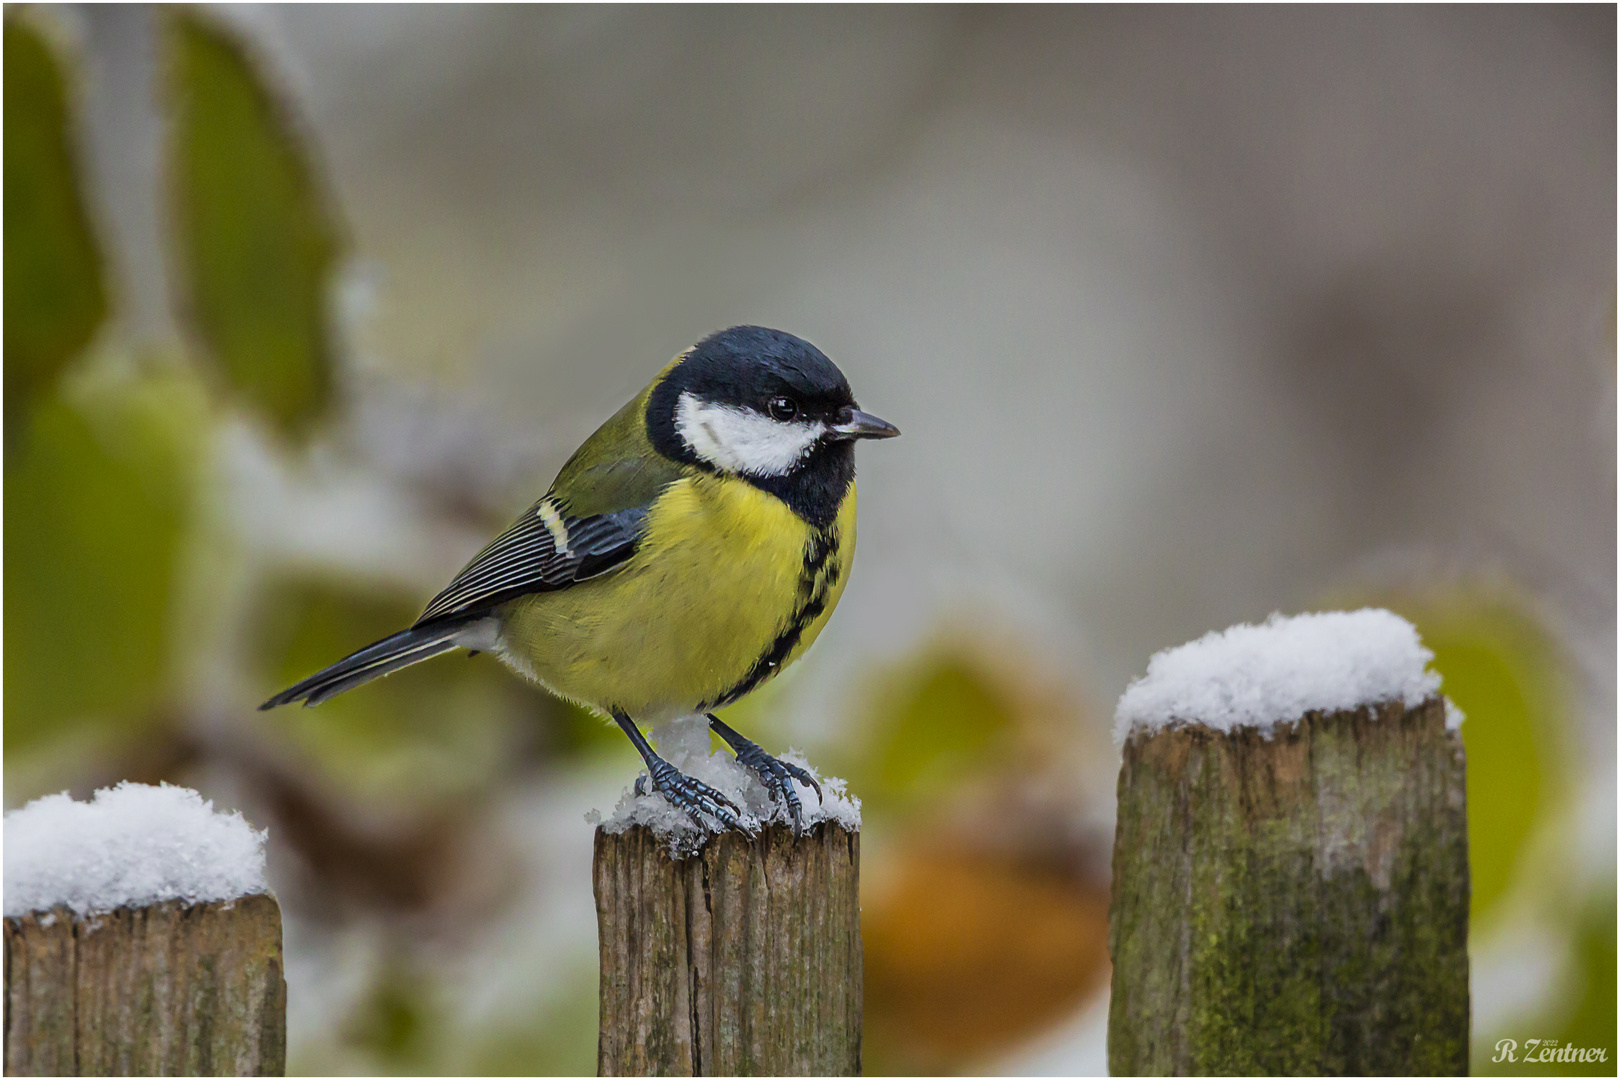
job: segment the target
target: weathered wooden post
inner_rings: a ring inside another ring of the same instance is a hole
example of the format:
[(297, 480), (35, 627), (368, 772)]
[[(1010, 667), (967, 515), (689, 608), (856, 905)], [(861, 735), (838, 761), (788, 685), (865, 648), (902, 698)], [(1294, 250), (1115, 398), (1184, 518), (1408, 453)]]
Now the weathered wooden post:
[(857, 1075), (861, 1070), (862, 948), (860, 935), (858, 810), (846, 803), (840, 821), (816, 815), (802, 836), (782, 824), (767, 824), (755, 838), (731, 831), (698, 840), (674, 838), (687, 847), (672, 858), (670, 834), (621, 820), (597, 826), (593, 870), (601, 964), (598, 1066), (599, 1075)]
[(1442, 698), (1414, 628), (1389, 612), (1365, 609), (1237, 627), (1160, 655), (1122, 698), (1117, 722), (1125, 753), (1119, 780), (1110, 937), (1114, 965), (1109, 1030), (1109, 1065), (1113, 1074), (1464, 1074), (1469, 1066), (1468, 920), (1469, 888), (1461, 718)]
[(98, 793), (92, 804), (52, 795), (6, 817), (5, 828), (5, 1072), (10, 1075), (278, 1075), (285, 1072), (285, 999), (279, 907), (264, 890), (262, 838), (237, 815), (218, 814), (193, 791), (125, 784)]

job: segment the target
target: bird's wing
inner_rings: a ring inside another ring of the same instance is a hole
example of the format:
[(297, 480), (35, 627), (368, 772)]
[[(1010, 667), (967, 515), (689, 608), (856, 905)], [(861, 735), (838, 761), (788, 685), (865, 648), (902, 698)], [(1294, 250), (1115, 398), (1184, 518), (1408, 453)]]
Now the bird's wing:
[(524, 594), (563, 589), (618, 567), (633, 554), (643, 532), (649, 508), (668, 485), (684, 475), (682, 467), (656, 453), (646, 435), (642, 417), (650, 387), (601, 426), (571, 457), (546, 495), (484, 549), (429, 604), (416, 625), (450, 616), (485, 610)]
[(416, 626), (450, 616), (489, 609), (524, 594), (562, 589), (609, 571), (629, 558), (638, 544), (647, 515), (646, 505), (581, 518), (567, 515), (552, 494), (539, 501), (479, 553), (425, 609)]

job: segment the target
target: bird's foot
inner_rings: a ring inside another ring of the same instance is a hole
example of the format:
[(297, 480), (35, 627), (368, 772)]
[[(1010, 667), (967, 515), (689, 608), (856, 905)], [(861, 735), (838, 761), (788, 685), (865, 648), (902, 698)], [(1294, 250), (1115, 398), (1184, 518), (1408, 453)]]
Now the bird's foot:
[(788, 809), (796, 835), (803, 833), (802, 804), (792, 781), (796, 779), (815, 791), (819, 801), (823, 796), (817, 780), (806, 770), (792, 763), (783, 761), (765, 752), (759, 745), (739, 736), (733, 744), (736, 760), (756, 773), (774, 801), (784, 802)]
[(743, 821), (741, 808), (730, 798), (716, 789), (679, 771), (661, 758), (654, 756), (649, 762), (649, 772), (638, 777), (634, 786), (637, 795), (647, 796), (653, 789), (661, 794), (674, 806), (686, 812), (700, 828), (707, 829), (707, 825), (699, 815), (707, 814), (718, 820), (727, 828), (754, 835), (755, 829)]

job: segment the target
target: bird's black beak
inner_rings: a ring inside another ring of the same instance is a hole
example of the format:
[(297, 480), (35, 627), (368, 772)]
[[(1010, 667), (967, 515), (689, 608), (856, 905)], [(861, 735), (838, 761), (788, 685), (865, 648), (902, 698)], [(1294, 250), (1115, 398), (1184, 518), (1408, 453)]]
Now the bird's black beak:
[(846, 441), (860, 439), (885, 439), (900, 435), (899, 429), (880, 418), (856, 409), (849, 409), (842, 414), (838, 423), (828, 429), (827, 438), (836, 441)]

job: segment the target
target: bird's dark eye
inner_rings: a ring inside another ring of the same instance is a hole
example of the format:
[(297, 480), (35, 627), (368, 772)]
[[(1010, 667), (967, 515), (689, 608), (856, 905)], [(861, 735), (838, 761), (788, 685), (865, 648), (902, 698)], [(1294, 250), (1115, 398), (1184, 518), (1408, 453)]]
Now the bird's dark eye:
[(791, 397), (779, 396), (771, 399), (768, 404), (768, 412), (772, 419), (782, 422), (792, 421), (798, 414), (799, 406)]

